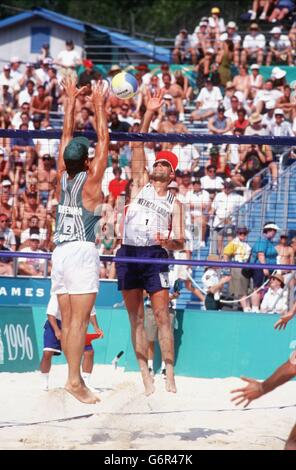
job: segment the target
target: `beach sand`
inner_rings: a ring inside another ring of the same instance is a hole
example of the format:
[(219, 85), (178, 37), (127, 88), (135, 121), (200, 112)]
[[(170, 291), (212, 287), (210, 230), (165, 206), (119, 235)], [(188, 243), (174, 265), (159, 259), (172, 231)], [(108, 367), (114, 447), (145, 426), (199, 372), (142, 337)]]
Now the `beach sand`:
[(125, 373), (122, 368), (115, 369), (111, 366), (95, 365), (91, 385), (96, 388), (103, 400), (95, 405), (83, 405), (63, 390), (67, 370), (65, 365), (54, 365), (50, 377), (50, 388), (48, 392), (43, 391), (39, 372), (29, 373), (1, 373), (0, 404), (0, 449), (77, 449), (132, 450), (145, 449), (149, 450), (208, 449), (214, 450), (249, 449), (282, 449), (285, 441), (296, 419), (296, 382), (290, 382), (266, 396), (252, 403), (249, 410), (236, 409), (230, 402), (230, 390), (244, 384), (238, 378), (214, 379), (200, 379), (185, 377), (176, 377), (178, 393), (174, 395), (166, 392), (163, 379), (159, 376), (155, 377), (156, 392), (152, 396), (146, 397), (143, 392), (143, 387), (139, 373)]

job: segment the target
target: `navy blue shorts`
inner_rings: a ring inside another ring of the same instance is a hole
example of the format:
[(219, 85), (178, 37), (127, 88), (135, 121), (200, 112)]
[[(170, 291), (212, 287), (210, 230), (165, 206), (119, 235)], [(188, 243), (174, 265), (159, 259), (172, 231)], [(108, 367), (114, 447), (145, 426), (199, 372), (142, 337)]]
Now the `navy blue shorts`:
[[(116, 263), (116, 267), (118, 282), (118, 290), (144, 289), (149, 293), (153, 293), (163, 289), (169, 289), (168, 270), (168, 265), (154, 264), (145, 264), (140, 262), (138, 263)], [(126, 257), (167, 259), (168, 255), (166, 250), (160, 246), (138, 247), (127, 245), (122, 245), (120, 249), (116, 252), (118, 257)]]
[[(62, 350), (61, 346), (61, 342), (56, 337), (53, 329), (48, 320), (45, 322), (44, 329), (44, 346), (43, 350), (46, 351), (51, 351), (56, 355), (61, 355)], [(60, 320), (56, 320), (59, 327), (61, 330), (61, 322)]]
[[(46, 351), (51, 351), (56, 355), (61, 355), (62, 352), (61, 343), (56, 337), (53, 329), (48, 320), (45, 322), (44, 329), (44, 346), (43, 350)], [(92, 351), (94, 347), (90, 344), (91, 345), (85, 345), (84, 350), (85, 351)], [(61, 330), (61, 322), (60, 320), (56, 320), (59, 327)]]

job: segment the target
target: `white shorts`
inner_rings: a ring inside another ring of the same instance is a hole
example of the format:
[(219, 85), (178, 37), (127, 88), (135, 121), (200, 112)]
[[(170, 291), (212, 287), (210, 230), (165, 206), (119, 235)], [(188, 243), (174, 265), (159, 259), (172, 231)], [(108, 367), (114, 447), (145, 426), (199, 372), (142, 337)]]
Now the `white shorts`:
[[(57, 295), (55, 294), (51, 294), (49, 302), (47, 308), (46, 314), (49, 315), (54, 316), (56, 319), (61, 320), (61, 314), (58, 302)], [(95, 306), (93, 306), (90, 316), (95, 316), (96, 314)]]
[[(176, 271), (176, 278), (184, 281), (188, 280), (188, 272), (191, 276), (192, 271), (190, 267), (186, 264), (182, 265), (177, 265), (176, 263), (175, 267)], [(188, 254), (184, 251), (175, 251), (174, 254), (175, 259), (180, 260), (188, 260)]]
[(53, 252), (52, 259), (52, 266), (51, 279), (52, 283), (51, 290), (51, 294), (81, 294), (94, 293), (98, 292), (99, 282), (99, 274), (100, 262), (98, 250), (92, 242), (77, 241), (75, 242), (68, 242), (57, 246)]

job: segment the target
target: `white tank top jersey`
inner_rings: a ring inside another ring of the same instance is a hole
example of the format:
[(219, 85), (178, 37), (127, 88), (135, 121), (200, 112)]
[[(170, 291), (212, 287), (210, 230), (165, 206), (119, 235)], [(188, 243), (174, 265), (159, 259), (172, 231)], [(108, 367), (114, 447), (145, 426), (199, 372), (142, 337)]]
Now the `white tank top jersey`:
[(153, 184), (149, 183), (142, 188), (138, 194), (130, 204), (125, 217), (124, 226), (123, 245), (142, 246), (144, 247), (157, 245), (156, 237), (158, 233), (168, 239), (172, 229), (172, 214), (175, 201), (173, 194), (168, 191), (166, 195), (160, 197), (155, 190)]

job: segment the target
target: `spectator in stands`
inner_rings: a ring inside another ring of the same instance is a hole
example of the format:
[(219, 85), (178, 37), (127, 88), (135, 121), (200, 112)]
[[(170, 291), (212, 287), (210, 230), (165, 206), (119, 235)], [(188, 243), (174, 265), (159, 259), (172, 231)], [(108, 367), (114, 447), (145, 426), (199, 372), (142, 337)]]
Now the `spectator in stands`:
[(173, 62), (176, 64), (183, 63), (187, 59), (191, 58), (191, 40), (190, 36), (185, 28), (184, 28), (179, 31), (179, 32), (175, 39), (174, 49), (172, 54), (173, 56)]
[(223, 241), (226, 234), (225, 230), (230, 226), (233, 230), (235, 227), (235, 217), (237, 212), (239, 208), (244, 202), (244, 198), (238, 194), (233, 192), (234, 186), (230, 179), (223, 182), (223, 191), (217, 194), (212, 204), (211, 215), (214, 216), (213, 225), (214, 233), (214, 237), (217, 241), (217, 251), (219, 256), (221, 256), (223, 252)]
[(241, 65), (239, 69), (239, 75), (236, 75), (233, 80), (233, 84), (236, 91), (243, 93), (245, 99), (248, 97), (250, 92), (251, 86), (250, 76), (248, 74), (248, 67), (245, 65)]
[(4, 213), (0, 213), (0, 230), (4, 237), (4, 246), (8, 249), (12, 251), (16, 251), (16, 239), (13, 230), (9, 227), (8, 223), (9, 219), (7, 215)]
[(13, 206), (13, 200), (11, 192), (11, 181), (7, 179), (2, 181), (0, 189), (0, 213), (2, 214), (4, 213), (9, 219), (14, 214), (15, 208), (11, 206)]
[(157, 76), (159, 80), (159, 84), (160, 88), (163, 88), (165, 85), (163, 78), (164, 78), (164, 75), (169, 74), (171, 78), (171, 84), (173, 84), (175, 83), (175, 79), (174, 74), (170, 71), (170, 67), (168, 63), (162, 63), (160, 68), (161, 72), (162, 73), (157, 74)]
[(270, 78), (264, 83), (263, 89), (262, 89), (258, 91), (253, 102), (253, 109), (255, 109), (259, 114), (265, 111), (265, 106), (267, 102), (274, 101), (276, 102), (279, 97), (282, 96), (282, 93), (277, 91), (273, 89), (273, 82)]
[(283, 19), (295, 9), (295, 1), (293, 0), (275, 0), (275, 3), (274, 8), (269, 17), (268, 20), (271, 23), (281, 22)]
[(52, 98), (52, 102), (51, 109), (53, 111), (58, 111), (59, 103), (59, 99), (61, 95), (61, 91), (59, 83), (57, 77), (57, 70), (52, 66), (50, 66), (48, 70), (49, 79), (49, 83), (47, 84), (46, 91), (47, 95)]
[(20, 206), (20, 215), (19, 219), (21, 223), (21, 228), (24, 229), (28, 228), (31, 217), (35, 214), (40, 220), (41, 228), (45, 228), (46, 224), (46, 210), (43, 205), (39, 201), (37, 192), (26, 192), (24, 196), (24, 202)]
[(253, 10), (249, 10), (250, 16), (250, 20), (253, 21), (258, 17), (261, 21), (266, 19), (271, 8), (273, 8), (273, 3), (274, 5), (275, 0), (253, 0), (252, 9)]
[(37, 172), (38, 186), (39, 195), (41, 203), (46, 207), (48, 202), (50, 193), (55, 189), (57, 172), (54, 168), (55, 162), (49, 154), (44, 154), (41, 161), (40, 158)]
[[(235, 131), (239, 130), (242, 131), (241, 134), (245, 134), (244, 133), (249, 124), (249, 120), (247, 119), (246, 118), (246, 110), (243, 108), (238, 108), (237, 111), (237, 119), (232, 119), (235, 118), (235, 111), (231, 117), (230, 113), (230, 109), (226, 114), (231, 118), (233, 129)], [(234, 111), (233, 108), (232, 106), (232, 111)]]
[[(249, 231), (246, 226), (241, 226), (236, 229), (236, 237), (225, 246), (223, 253), (223, 257), (225, 261), (232, 261), (240, 263), (244, 263), (248, 262), (251, 252), (251, 247), (246, 241)], [(251, 311), (249, 301), (248, 299), (243, 299), (248, 293), (249, 284), (249, 280), (242, 275), (242, 268), (231, 268), (231, 280), (229, 286), (229, 293), (236, 299), (242, 299), (240, 302), (241, 306), (245, 312)]]
[(0, 111), (11, 111), (14, 106), (15, 98), (14, 100), (14, 95), (9, 90), (9, 86), (4, 84), (3, 83), (2, 88), (0, 85)]
[(53, 64), (53, 60), (49, 58), (46, 58), (40, 62), (40, 68), (36, 69), (36, 74), (39, 79), (40, 83), (40, 85), (42, 85), (46, 88), (48, 84), (50, 79), (49, 74), (49, 66)]
[(10, 72), (13, 79), (15, 79), (18, 84), (19, 84), (22, 77), (22, 73), (20, 72), (20, 68), (21, 62), (19, 58), (20, 57), (14, 56), (10, 59), (11, 70)]
[(127, 123), (119, 120), (118, 115), (116, 112), (112, 112), (110, 118), (110, 122), (109, 126), (111, 131), (114, 132), (128, 132), (130, 128), (130, 124)]
[[(175, 110), (169, 110), (167, 113), (167, 121), (163, 121), (159, 126), (158, 132), (162, 133), (188, 133), (188, 131), (185, 125), (178, 120), (178, 112)], [(167, 142), (163, 144), (163, 149), (171, 149), (173, 145), (172, 143)]]
[(112, 197), (113, 201), (115, 201), (120, 194), (124, 192), (128, 181), (124, 179), (121, 178), (122, 173), (122, 169), (120, 167), (113, 170), (114, 179), (112, 179), (109, 183), (108, 190), (109, 188), (109, 193)]
[(7, 65), (4, 65), (2, 74), (0, 74), (0, 86), (7, 85), (9, 93), (13, 94), (13, 95), (19, 91), (20, 87), (18, 80), (11, 75), (11, 65), (9, 64), (5, 64)]
[(39, 85), (37, 88), (37, 96), (33, 96), (31, 103), (31, 113), (32, 115), (37, 114), (41, 115), (43, 119), (44, 118), (49, 119), (49, 113), (51, 109), (52, 102), (52, 98), (51, 97), (46, 95), (45, 89), (45, 85)]
[(73, 40), (67, 40), (65, 43), (66, 48), (59, 53), (55, 62), (55, 63), (61, 67), (60, 72), (62, 76), (68, 75), (68, 74), (76, 76), (75, 67), (82, 64), (81, 56), (75, 48)]
[(131, 115), (131, 110), (129, 105), (124, 102), (123, 102), (120, 113), (118, 115), (119, 120), (123, 122), (127, 122), (131, 127), (133, 125), (135, 120), (134, 119)]
[(201, 90), (197, 98), (196, 103), (196, 110), (192, 112), (191, 117), (192, 120), (206, 120), (211, 117), (215, 114), (220, 103), (223, 99), (220, 89), (218, 87), (214, 86), (212, 80), (209, 78), (207, 78), (204, 86)]
[(273, 85), (273, 91), (276, 95), (275, 97), (276, 101), (280, 96), (282, 96), (284, 92), (284, 88), (286, 84), (286, 76), (287, 72), (276, 65), (272, 70), (271, 74), (271, 78)]
[(280, 236), (279, 242), (277, 246), (276, 245), (276, 249), (278, 253), (277, 264), (290, 265), (294, 264), (294, 251), (291, 246), (289, 246), (288, 242), (288, 238), (289, 238), (287, 233), (282, 233)]
[(22, 231), (20, 237), (21, 249), (26, 248), (24, 247), (30, 246), (30, 235), (33, 233), (38, 234), (40, 243), (40, 248), (45, 249), (47, 248), (48, 236), (48, 230), (45, 228), (40, 227), (40, 219), (35, 215), (34, 215), (29, 219), (28, 228)]
[(258, 64), (252, 64), (250, 68), (251, 72), (250, 76), (250, 91), (249, 98), (254, 99), (258, 91), (262, 89), (264, 81), (263, 76), (259, 73), (260, 67)]
[(208, 162), (206, 163), (207, 167), (211, 165), (215, 167), (217, 177), (219, 177), (224, 178), (230, 176), (230, 168), (226, 161), (225, 155), (223, 155), (218, 146), (213, 145), (210, 149), (209, 154), (210, 157)]
[(93, 81), (97, 81), (101, 78), (101, 74), (97, 71), (94, 69), (94, 65), (91, 59), (84, 59), (83, 61), (84, 71), (79, 74), (78, 82), (78, 86), (79, 88), (84, 86)]
[(174, 100), (174, 103), (179, 114), (179, 119), (180, 121), (184, 121), (184, 113), (183, 94), (183, 90), (178, 84), (174, 83), (172, 85), (171, 75), (168, 73), (164, 73), (162, 77), (164, 85), (162, 89), (164, 94), (168, 94), (172, 96)]
[(291, 89), (289, 85), (285, 85), (284, 88), (284, 94), (280, 97), (278, 99), (276, 103), (276, 108), (282, 109), (284, 113), (285, 118), (291, 122), (293, 121), (293, 119), (296, 115), (296, 101), (295, 96), (292, 96), (291, 91)]
[(35, 89), (35, 84), (33, 80), (28, 80), (26, 83), (26, 88), (24, 89), (19, 93), (18, 102), (19, 107), (23, 107), (22, 106), (27, 103), (30, 105), (33, 98), (36, 94)]
[(182, 172), (186, 171), (193, 172), (199, 170), (199, 152), (192, 144), (178, 143), (171, 148), (172, 152), (176, 154), (178, 158), (178, 170)]
[(33, 63), (29, 62), (27, 64), (26, 62), (26, 67), (24, 72), (20, 81), (20, 87), (23, 88), (29, 82), (27, 81), (32, 81), (34, 85), (38, 86), (41, 82), (38, 76), (37, 76), (35, 68)]
[(201, 181), (200, 178), (192, 178), (192, 189), (187, 192), (185, 200), (185, 204), (189, 207), (190, 211), (191, 223), (194, 227), (198, 227), (199, 233), (199, 248), (205, 247), (206, 234), (209, 217), (209, 212), (211, 207), (211, 203), (210, 194), (206, 190), (202, 189)]
[(288, 35), (291, 45), (293, 54), (295, 53), (296, 47), (296, 21), (294, 21), (292, 25)]
[(191, 86), (190, 86), (188, 78), (183, 74), (181, 70), (177, 70), (174, 75), (175, 77), (176, 84), (180, 86), (182, 88), (183, 92), (183, 100), (186, 100), (188, 103), (193, 97), (193, 91)]
[(5, 150), (4, 147), (0, 147), (0, 181), (2, 181), (7, 178), (9, 170), (9, 164), (7, 155)]
[[(261, 238), (257, 240), (252, 247), (252, 251), (250, 261), (251, 263), (262, 264), (276, 264), (278, 254), (276, 249), (272, 241), (276, 234), (279, 228), (275, 223), (271, 222), (267, 222), (263, 228), (263, 234)], [(255, 291), (252, 295), (251, 299), (252, 307), (252, 312), (259, 312), (260, 298), (260, 291), (257, 289), (262, 286), (264, 282), (272, 273), (269, 269), (254, 269), (252, 273), (253, 283), (253, 287)]]
[(207, 80), (211, 79), (214, 86), (219, 86), (220, 82), (220, 79), (218, 71), (218, 67), (216, 63), (216, 54), (214, 48), (207, 48), (204, 58), (202, 58), (196, 66), (195, 70), (197, 73), (197, 86), (200, 91), (204, 87)]
[(206, 54), (209, 47), (208, 21), (201, 21), (199, 25), (195, 29), (194, 33), (191, 37), (191, 49), (192, 63), (195, 64), (200, 63), (200, 59), (202, 59)]
[[(8, 257), (1, 256), (0, 259), (0, 276), (11, 276), (13, 275), (13, 271), (12, 262)], [(0, 231), (0, 251), (10, 251), (8, 247), (6, 246), (5, 245), (5, 237), (4, 233)], [(1, 220), (1, 214), (0, 216), (0, 222)]]
[(40, 53), (38, 57), (38, 61), (41, 62), (45, 60), (46, 59), (52, 59), (52, 57), (50, 51), (50, 47), (48, 43), (44, 43), (41, 48)]
[[(205, 302), (205, 306), (206, 310), (220, 310), (222, 305), (220, 304), (221, 291), (224, 285), (228, 283), (231, 279), (231, 276), (224, 276), (220, 277), (219, 273), (218, 268), (213, 266), (209, 267), (206, 267), (204, 273), (202, 277), (202, 281), (203, 287), (206, 292)], [(208, 261), (218, 261), (220, 260), (219, 256), (211, 254), (207, 258)]]
[(259, 27), (257, 23), (251, 23), (249, 30), (251, 33), (246, 35), (243, 42), (241, 56), (241, 64), (243, 65), (247, 64), (248, 60), (255, 60), (257, 64), (262, 65), (266, 42), (265, 36), (259, 32)]
[[(284, 112), (282, 109), (278, 108), (274, 111), (275, 120), (274, 122), (270, 124), (268, 130), (269, 134), (278, 137), (290, 137), (294, 136), (291, 125), (288, 121), (285, 120)], [(275, 146), (277, 147), (281, 147), (281, 150), (278, 149), (277, 153), (282, 152), (289, 150), (284, 146)]]
[(192, 190), (191, 176), (191, 172), (187, 170), (186, 170), (181, 173), (181, 179), (182, 177), (181, 183), (179, 186), (179, 198), (181, 201), (182, 202), (186, 200), (181, 197), (183, 197), (185, 198), (188, 192)]
[(230, 39), (226, 39), (226, 40), (222, 42), (222, 46), (217, 54), (216, 60), (218, 67), (218, 72), (221, 86), (225, 86), (232, 78), (231, 65), (233, 62), (233, 57), (234, 47), (233, 43)]
[(78, 113), (75, 123), (75, 129), (83, 132), (88, 131), (94, 131), (94, 119), (90, 111), (87, 107), (82, 107), (80, 113)]
[(227, 134), (231, 130), (232, 124), (230, 119), (225, 116), (225, 110), (224, 105), (220, 104), (217, 109), (217, 113), (213, 117), (209, 119), (208, 124), (208, 128), (211, 134), (220, 135)]
[(292, 65), (293, 63), (291, 43), (287, 35), (282, 34), (282, 31), (280, 27), (273, 27), (270, 33), (271, 33), (272, 37), (269, 43), (269, 50), (267, 54), (266, 61), (266, 65), (271, 65), (272, 62), (278, 64), (285, 64)]
[[(18, 274), (35, 277), (41, 277), (45, 275), (45, 268), (46, 264), (44, 259), (32, 258), (33, 259), (27, 258), (21, 258), (22, 257), (18, 258), (18, 264)], [(32, 233), (30, 236), (29, 246), (19, 251), (22, 252), (34, 253), (37, 255), (44, 252), (39, 249), (40, 243), (40, 239), (38, 234)]]
[(220, 16), (221, 13), (220, 8), (214, 6), (211, 10), (211, 16), (208, 17), (208, 23), (210, 28), (214, 29), (216, 35), (218, 35), (226, 31), (224, 19)]
[(275, 121), (274, 113), (275, 107), (275, 102), (276, 101), (273, 100), (269, 101), (265, 104), (266, 114), (265, 113), (262, 119), (262, 124), (263, 128), (267, 130), (271, 124), (273, 124)]
[(288, 311), (288, 291), (283, 289), (285, 284), (283, 276), (279, 273), (275, 272), (270, 276), (269, 287), (263, 298), (260, 308), (260, 312), (263, 313), (273, 314), (277, 313), (281, 315), (285, 315)]
[(230, 20), (226, 26), (226, 32), (222, 33), (220, 37), (220, 41), (223, 42), (227, 40), (231, 41), (234, 47), (233, 54), (233, 61), (234, 65), (239, 66), (239, 56), (241, 44), (241, 37), (237, 32), (237, 26), (235, 22)]
[(211, 193), (215, 193), (223, 188), (223, 179), (219, 176), (216, 175), (216, 167), (213, 165), (208, 165), (206, 168), (206, 172), (205, 176), (202, 177), (201, 180), (202, 189), (204, 189)]

